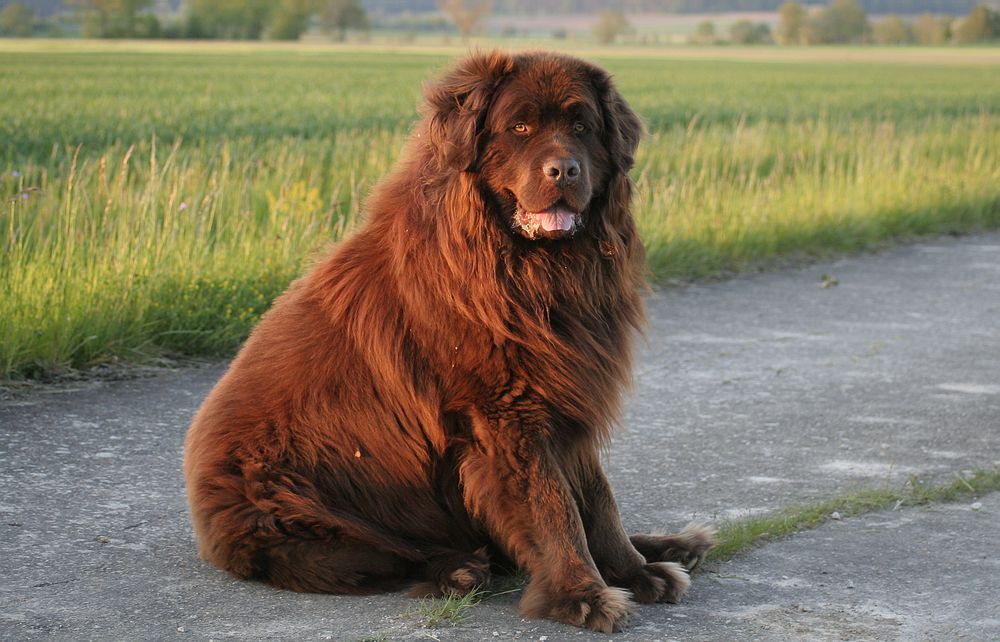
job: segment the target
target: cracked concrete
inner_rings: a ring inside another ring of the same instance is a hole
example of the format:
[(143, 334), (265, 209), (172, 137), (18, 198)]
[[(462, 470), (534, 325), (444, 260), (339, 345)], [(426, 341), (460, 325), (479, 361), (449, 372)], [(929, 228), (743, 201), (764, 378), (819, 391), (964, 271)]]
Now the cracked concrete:
[[(650, 328), (640, 346), (634, 392), (606, 463), (628, 530), (677, 529), (690, 519), (715, 520), (770, 511), (868, 486), (899, 486), (911, 475), (944, 483), (965, 471), (1000, 466), (1000, 234), (941, 239), (801, 268), (655, 292), (650, 298)], [(180, 463), (183, 434), (196, 407), (225, 367), (216, 365), (119, 382), (94, 381), (35, 388), (0, 403), (0, 640), (297, 640), (302, 639), (587, 640), (607, 637), (517, 615), (517, 593), (489, 597), (456, 626), (425, 629), (414, 611), (419, 603), (397, 594), (361, 598), (291, 594), (232, 579), (197, 560), (186, 512)], [(683, 605), (640, 606), (630, 630), (613, 637), (624, 640), (1000, 640), (1000, 565), (1000, 494), (966, 502), (878, 513), (829, 523), (699, 573)], [(825, 273), (838, 279), (836, 287), (820, 287)]]

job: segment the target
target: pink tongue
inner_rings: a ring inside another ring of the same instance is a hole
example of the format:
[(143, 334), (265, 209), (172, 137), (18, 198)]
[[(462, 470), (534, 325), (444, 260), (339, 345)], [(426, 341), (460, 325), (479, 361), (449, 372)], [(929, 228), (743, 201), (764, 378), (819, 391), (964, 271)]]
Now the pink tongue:
[(574, 224), (575, 214), (565, 209), (559, 208), (551, 211), (545, 211), (537, 213), (537, 216), (542, 228), (547, 231), (566, 231), (571, 230)]

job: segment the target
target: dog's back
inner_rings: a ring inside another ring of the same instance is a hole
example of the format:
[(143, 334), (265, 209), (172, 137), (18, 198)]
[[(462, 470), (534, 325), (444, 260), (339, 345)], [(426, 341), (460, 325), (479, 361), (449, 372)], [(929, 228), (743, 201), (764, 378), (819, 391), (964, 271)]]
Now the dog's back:
[(441, 530), (456, 519), (441, 512), (441, 488), (435, 488), (433, 459), (442, 455), (443, 437), (432, 432), (444, 423), (434, 400), (417, 394), (412, 368), (406, 367), (406, 331), (389, 280), (378, 275), (386, 267), (363, 230), (277, 300), (198, 412), (187, 434), (185, 468), (191, 512), (201, 556), (243, 578), (257, 578), (290, 589), (330, 592), (363, 592), (401, 585), (430, 548), (464, 535)]

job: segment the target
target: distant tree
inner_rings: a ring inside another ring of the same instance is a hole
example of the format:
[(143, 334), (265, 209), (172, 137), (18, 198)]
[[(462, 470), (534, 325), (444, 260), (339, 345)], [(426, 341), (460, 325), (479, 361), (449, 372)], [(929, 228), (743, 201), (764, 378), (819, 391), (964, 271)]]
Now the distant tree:
[(805, 40), (810, 44), (832, 44), (855, 43), (863, 41), (870, 27), (864, 10), (856, 0), (832, 0), (829, 4), (808, 20)]
[(82, 32), (85, 37), (108, 38), (134, 37), (138, 35), (137, 29), (142, 12), (152, 6), (154, 0), (67, 0), (67, 6), (75, 6), (81, 19)]
[(30, 7), (18, 2), (14, 2), (4, 7), (0, 14), (0, 34), (22, 37), (26, 37), (32, 34), (35, 21), (35, 16), (34, 12)]
[(139, 38), (147, 38), (152, 39), (162, 37), (163, 33), (162, 26), (158, 17), (152, 13), (143, 13), (137, 19), (135, 25), (134, 37)]
[(936, 16), (926, 12), (921, 14), (915, 19), (912, 27), (914, 38), (917, 43), (927, 45), (938, 45), (946, 43), (950, 37), (950, 26), (953, 20), (950, 16)]
[(781, 5), (779, 9), (779, 21), (775, 37), (778, 42), (790, 45), (801, 44), (803, 36), (803, 29), (805, 25), (807, 16), (806, 11), (802, 5), (796, 1), (792, 0)]
[(735, 44), (752, 44), (752, 40), (754, 28), (754, 25), (751, 21), (743, 19), (736, 22), (729, 27), (730, 41)]
[(189, 38), (260, 39), (269, 23), (274, 4), (271, 0), (187, 0), (187, 26), (186, 31)]
[(979, 5), (971, 10), (969, 15), (957, 21), (953, 31), (953, 39), (955, 43), (964, 44), (992, 41), (1000, 38), (1000, 14), (984, 5)]
[(320, 3), (319, 21), (323, 31), (332, 35), (338, 40), (344, 40), (349, 29), (367, 30), (370, 26), (367, 13), (358, 0), (325, 0)]
[(771, 31), (769, 26), (765, 23), (753, 23), (748, 20), (740, 20), (733, 24), (729, 29), (730, 39), (734, 44), (751, 45), (765, 43), (771, 41)]
[(714, 23), (708, 20), (705, 20), (700, 22), (697, 26), (693, 36), (693, 41), (700, 44), (711, 44), (715, 42), (716, 36), (716, 31)]
[(907, 44), (913, 42), (913, 33), (910, 25), (897, 15), (893, 14), (887, 16), (873, 24), (872, 30), (875, 43), (882, 45), (894, 45)]
[(276, 40), (298, 40), (308, 27), (310, 19), (314, 11), (314, 0), (281, 0), (276, 2), (269, 16), (268, 29), (269, 37)]
[(492, 11), (492, 0), (474, 0), (470, 3), (460, 0), (439, 0), (438, 7), (454, 24), (463, 38), (468, 38), (478, 26)]
[(116, 3), (120, 12), (120, 18), (123, 23), (125, 37), (135, 37), (140, 34), (138, 27), (143, 15), (143, 11), (150, 8), (153, 4), (153, 0), (117, 0)]
[(600, 12), (597, 23), (594, 28), (593, 32), (597, 40), (603, 44), (611, 44), (621, 36), (631, 32), (633, 28), (622, 11), (614, 10), (605, 10)]

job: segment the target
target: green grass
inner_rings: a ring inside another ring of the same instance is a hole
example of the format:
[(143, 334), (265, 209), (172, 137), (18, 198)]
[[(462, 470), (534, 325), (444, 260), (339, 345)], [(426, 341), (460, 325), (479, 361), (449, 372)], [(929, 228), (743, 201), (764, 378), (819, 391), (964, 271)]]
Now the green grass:
[(811, 257), (869, 249), (887, 241), (929, 234), (958, 233), (991, 228), (1000, 223), (1000, 121), (996, 115), (927, 119), (918, 130), (897, 121), (851, 121), (835, 125), (829, 119), (779, 125), (766, 123), (654, 132), (640, 161), (637, 209), (651, 268), (656, 276), (689, 279), (760, 266), (784, 257)]
[[(159, 355), (231, 354), (272, 300), (316, 255), (357, 223), (365, 195), (394, 162), (415, 116), (422, 83), (450, 60), (446, 54), (256, 45), (154, 45), (13, 43), (0, 45), (0, 338), (0, 377), (37, 376), (116, 358), (136, 361)], [(649, 125), (633, 174), (638, 187), (635, 208), (653, 274), (660, 279), (692, 279), (765, 266), (781, 260), (869, 249), (899, 238), (1000, 227), (1000, 64), (942, 55), (942, 64), (897, 64), (906, 54), (867, 52), (866, 62), (697, 60), (657, 57), (654, 50), (628, 59), (609, 49), (589, 53), (612, 70), (623, 92)]]
[(728, 560), (761, 544), (819, 526), (835, 517), (846, 518), (888, 509), (958, 501), (1000, 490), (1000, 469), (981, 470), (967, 477), (956, 476), (954, 481), (944, 484), (927, 484), (914, 477), (901, 489), (884, 488), (858, 490), (832, 499), (805, 505), (789, 507), (771, 515), (745, 517), (721, 524), (718, 534), (718, 544), (709, 552), (708, 559), (718, 561)]

